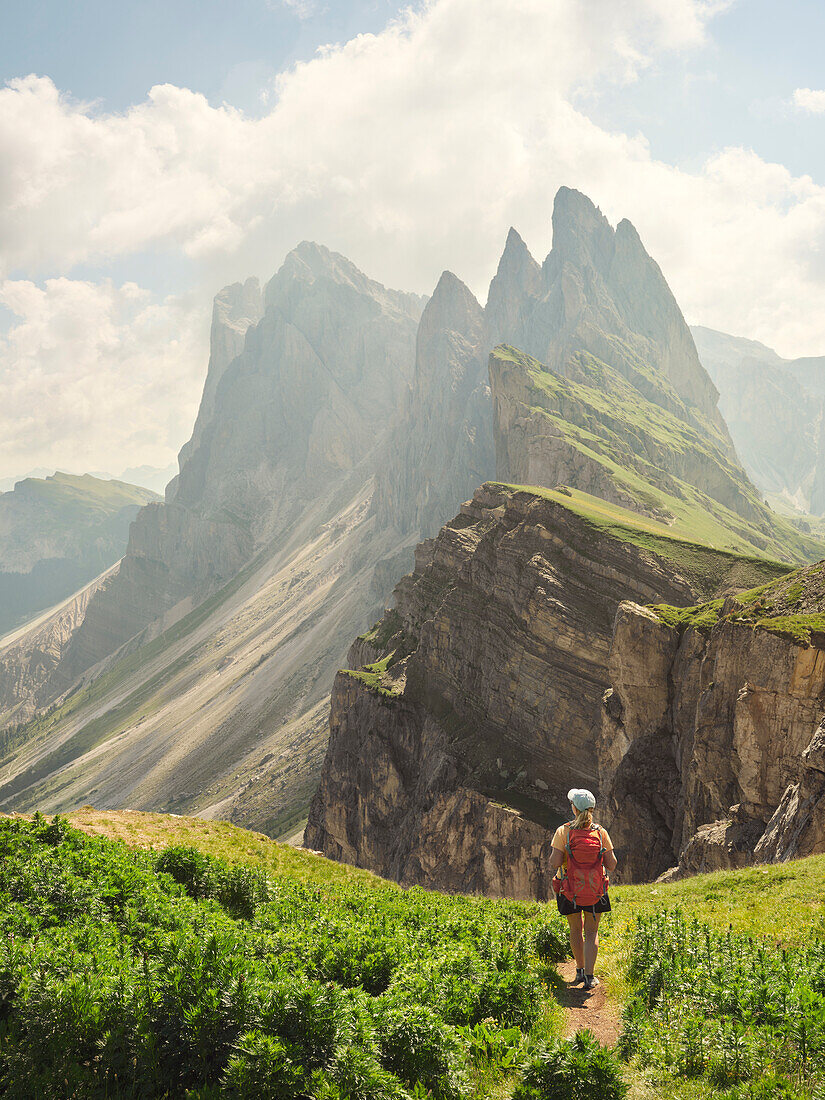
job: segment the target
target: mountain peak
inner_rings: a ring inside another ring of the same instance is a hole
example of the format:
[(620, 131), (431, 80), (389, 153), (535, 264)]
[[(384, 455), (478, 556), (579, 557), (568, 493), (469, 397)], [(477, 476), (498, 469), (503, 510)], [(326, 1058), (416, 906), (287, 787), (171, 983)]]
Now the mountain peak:
[(511, 227), (508, 233), (506, 244), (495, 275), (490, 285), (485, 312), (493, 343), (505, 338), (518, 341), (523, 338), (525, 312), (530, 310), (529, 304), (539, 297), (541, 289), (541, 269), (517, 231)]
[(465, 283), (449, 270), (445, 270), (440, 277), (432, 296), (427, 306), (427, 312), (470, 314), (474, 315), (480, 312), (481, 308), (477, 300)]
[(370, 280), (350, 261), (346, 257), (312, 241), (304, 240), (293, 249), (287, 256), (275, 279), (285, 274), (293, 278), (298, 277), (309, 283), (321, 278), (329, 278), (336, 282), (353, 286), (361, 290)]
[(614, 232), (607, 219), (597, 206), (584, 193), (562, 186), (556, 194), (552, 219), (553, 233), (553, 246), (551, 255), (561, 262), (569, 261), (582, 265), (588, 262), (603, 271), (612, 259), (614, 248)]

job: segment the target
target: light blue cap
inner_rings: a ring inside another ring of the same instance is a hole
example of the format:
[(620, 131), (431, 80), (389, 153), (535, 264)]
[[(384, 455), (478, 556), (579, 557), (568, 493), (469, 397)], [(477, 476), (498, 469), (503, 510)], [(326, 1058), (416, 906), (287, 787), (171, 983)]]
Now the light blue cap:
[(593, 794), (589, 790), (573, 788), (568, 793), (568, 799), (579, 812), (594, 808), (596, 804), (596, 800)]

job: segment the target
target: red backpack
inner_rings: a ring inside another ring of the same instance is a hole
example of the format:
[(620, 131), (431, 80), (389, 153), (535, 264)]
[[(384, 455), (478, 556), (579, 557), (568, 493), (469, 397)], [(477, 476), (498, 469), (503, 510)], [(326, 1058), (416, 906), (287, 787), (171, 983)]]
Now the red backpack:
[(600, 827), (595, 825), (588, 829), (573, 829), (573, 822), (569, 823), (566, 843), (567, 863), (566, 872), (561, 884), (561, 892), (576, 906), (589, 907), (595, 905), (606, 893), (608, 882), (604, 869), (603, 858), (605, 851)]

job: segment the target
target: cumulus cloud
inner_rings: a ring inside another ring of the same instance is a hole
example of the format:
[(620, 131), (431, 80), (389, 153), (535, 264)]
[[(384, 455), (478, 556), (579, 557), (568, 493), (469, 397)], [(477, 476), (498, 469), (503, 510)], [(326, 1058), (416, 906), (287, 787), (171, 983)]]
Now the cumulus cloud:
[(797, 88), (793, 94), (793, 103), (799, 109), (810, 113), (819, 114), (825, 113), (825, 90), (818, 90), (807, 88)]
[(150, 293), (130, 282), (121, 286), (60, 278), (47, 280), (42, 287), (27, 280), (0, 281), (0, 304), (15, 315), (13, 323), (0, 342), (0, 425), (0, 469), (19, 472), (37, 465), (56, 465), (80, 471), (169, 462), (191, 426), (196, 409), (194, 398), (205, 355), (208, 314), (186, 298), (156, 302)]
[[(117, 115), (66, 98), (46, 76), (14, 80), (0, 96), (0, 211), (0, 250), (7, 278), (65, 276), (76, 266), (152, 251), (188, 257), (202, 283), (213, 289), (252, 273), (268, 277), (295, 242), (312, 237), (347, 255), (372, 276), (392, 286), (429, 292), (443, 268), (452, 268), (483, 297), (510, 224), (516, 225), (539, 256), (549, 250), (552, 195), (564, 183), (588, 193), (613, 221), (629, 216), (663, 269), (689, 319), (763, 340), (787, 355), (825, 351), (825, 321), (820, 308), (825, 278), (825, 189), (743, 149), (726, 149), (693, 173), (654, 160), (643, 136), (607, 132), (588, 119), (585, 104), (617, 82), (638, 81), (663, 51), (699, 48), (721, 3), (684, 0), (429, 0), (375, 35), (363, 34), (281, 74), (270, 90), (270, 110), (260, 119), (228, 106), (212, 107), (203, 96), (167, 84), (152, 88), (145, 101)], [(122, 302), (115, 327), (130, 349), (122, 361), (135, 367), (138, 344), (129, 335), (138, 314), (122, 306), (124, 290), (103, 287), (103, 299)], [(183, 379), (202, 377), (207, 359), (185, 364), (179, 351), (174, 368)], [(198, 383), (177, 387), (193, 408)]]

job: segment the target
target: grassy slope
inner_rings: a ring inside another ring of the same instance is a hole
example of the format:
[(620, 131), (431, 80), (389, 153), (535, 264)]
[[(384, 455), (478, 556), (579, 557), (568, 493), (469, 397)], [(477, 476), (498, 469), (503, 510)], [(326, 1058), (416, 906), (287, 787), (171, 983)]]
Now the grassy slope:
[[(643, 507), (672, 515), (684, 538), (737, 553), (772, 556), (795, 561), (811, 561), (825, 554), (825, 546), (817, 539), (806, 536), (790, 522), (767, 509), (741, 470), (726, 457), (710, 426), (706, 436), (674, 414), (650, 402), (607, 365), (591, 356), (580, 357), (579, 371), (594, 381), (590, 386), (565, 379), (516, 349), (500, 346), (494, 355), (523, 369), (529, 381), (536, 401), (529, 411), (546, 416), (571, 446), (604, 467), (609, 476)], [(754, 507), (764, 509), (765, 526), (746, 519), (690, 484), (673, 476), (680, 492), (677, 496), (660, 487), (661, 471), (643, 456), (648, 449), (659, 449), (676, 457), (699, 452), (729, 485), (736, 485)], [(618, 456), (625, 452), (633, 456), (624, 463)]]
[[(825, 563), (817, 563), (792, 572), (772, 582), (757, 586), (735, 597), (735, 604), (724, 613), (724, 621), (765, 630), (806, 646), (813, 640), (820, 644), (825, 634)], [(704, 631), (710, 630), (723, 616), (723, 601), (718, 599), (686, 608), (678, 608), (667, 605), (656, 605), (653, 609), (663, 621), (680, 630), (690, 627)]]
[[(825, 935), (825, 854), (785, 863), (694, 876), (673, 883), (614, 886), (611, 891), (614, 912), (604, 928), (604, 959), (614, 973), (626, 926), (637, 914), (679, 905), (723, 932), (729, 928), (790, 946), (801, 944), (814, 932)], [(289, 875), (308, 883), (361, 883), (365, 889), (398, 890), (398, 886), (364, 869), (338, 863), (304, 849), (293, 848), (260, 834), (223, 822), (136, 811), (98, 811), (88, 806), (67, 815), (68, 820), (83, 831), (122, 840), (132, 847), (159, 849), (180, 844), (195, 846), (208, 855), (261, 868), (274, 875)], [(777, 914), (793, 915), (791, 920), (778, 921)]]
[(672, 563), (700, 590), (715, 591), (724, 586), (741, 587), (763, 584), (785, 575), (791, 570), (791, 566), (754, 554), (753, 549), (743, 546), (742, 551), (733, 551), (712, 540), (704, 543), (690, 524), (682, 520), (667, 524), (580, 491), (566, 487), (552, 489), (530, 486), (504, 486), (513, 490), (528, 492), (558, 503), (586, 520), (604, 534), (652, 552)]
[[(602, 921), (599, 971), (606, 982), (609, 997), (621, 1008), (632, 992), (626, 976), (632, 921), (639, 915), (677, 906), (716, 930), (749, 934), (771, 945), (792, 948), (825, 936), (825, 854), (784, 864), (754, 867), (743, 870), (696, 876), (675, 883), (616, 886), (611, 890), (613, 913)], [(297, 850), (226, 823), (135, 812), (99, 812), (87, 807), (69, 815), (70, 822), (84, 830), (122, 840), (134, 847), (159, 849), (176, 844), (191, 845), (228, 861), (264, 868), (271, 875), (285, 875), (311, 885), (360, 884), (365, 891), (396, 891), (400, 888), (364, 870), (333, 862), (303, 850)], [(668, 1086), (668, 1095), (696, 1099), (718, 1095), (699, 1082), (690, 1080)], [(629, 1070), (630, 1100), (644, 1100), (660, 1095), (644, 1074)], [(543, 909), (541, 903), (495, 902), (497, 906)], [(506, 1091), (494, 1095), (508, 1096)]]
[(158, 495), (149, 489), (114, 480), (104, 480), (88, 474), (80, 476), (58, 472), (51, 477), (44, 479), (29, 478), (19, 483), (7, 496), (10, 501), (23, 498), (35, 501), (58, 514), (74, 514), (90, 519), (113, 513), (126, 506), (135, 505), (141, 506), (150, 501), (160, 499)]

